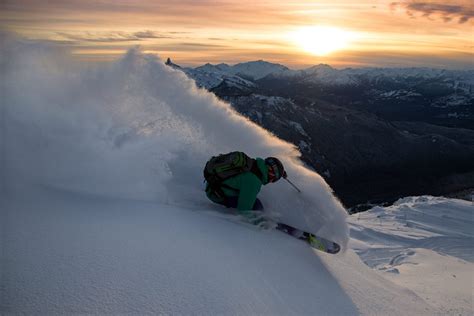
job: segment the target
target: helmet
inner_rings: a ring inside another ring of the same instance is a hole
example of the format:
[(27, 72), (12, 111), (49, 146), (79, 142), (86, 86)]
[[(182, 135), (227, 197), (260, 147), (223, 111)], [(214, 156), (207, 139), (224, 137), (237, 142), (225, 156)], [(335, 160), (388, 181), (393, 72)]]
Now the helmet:
[(283, 165), (280, 160), (274, 157), (269, 157), (265, 159), (265, 164), (269, 167), (269, 182), (274, 182), (278, 181), (281, 177), (286, 178), (286, 173), (284, 169)]

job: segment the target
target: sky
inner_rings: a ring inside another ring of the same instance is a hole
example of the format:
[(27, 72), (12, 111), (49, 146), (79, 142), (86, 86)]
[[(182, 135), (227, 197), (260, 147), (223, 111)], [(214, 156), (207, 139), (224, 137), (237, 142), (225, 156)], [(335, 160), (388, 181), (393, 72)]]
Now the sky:
[(329, 1), (237, 0), (218, 1), (214, 0), (155, 1), (149, 0), (53, 0), (45, 2), (32, 0), (3, 0), (0, 4), (0, 28), (16, 33), (28, 39), (44, 40), (69, 48), (78, 59), (94, 61), (115, 60), (131, 47), (138, 46), (147, 53), (157, 54), (164, 59), (169, 57), (176, 63), (186, 66), (196, 66), (206, 63), (235, 63), (261, 59), (286, 65), (297, 69), (323, 63), (339, 68), (371, 66), (390, 67), (404, 67), (421, 66), (456, 69), (474, 68), (473, 36), (474, 16), (474, 5), (468, 0), (441, 1), (437, 0), (389, 1), (360, 1), (334, 0)]

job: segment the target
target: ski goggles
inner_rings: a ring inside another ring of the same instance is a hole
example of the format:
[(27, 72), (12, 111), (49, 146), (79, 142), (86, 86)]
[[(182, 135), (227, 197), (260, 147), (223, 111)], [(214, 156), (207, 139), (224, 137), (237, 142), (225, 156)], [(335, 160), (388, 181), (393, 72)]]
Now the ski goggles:
[(274, 161), (270, 160), (268, 164), (269, 168), (268, 169), (268, 178), (269, 182), (274, 182), (278, 181), (281, 177), (286, 178), (286, 173), (284, 170), (282, 175), (281, 173), (280, 175), (280, 171), (277, 163), (271, 163)]
[(275, 169), (274, 171), (273, 168), (270, 167), (268, 173), (268, 181), (271, 182), (275, 182), (280, 178), (278, 177), (277, 176), (278, 173), (275, 173)]

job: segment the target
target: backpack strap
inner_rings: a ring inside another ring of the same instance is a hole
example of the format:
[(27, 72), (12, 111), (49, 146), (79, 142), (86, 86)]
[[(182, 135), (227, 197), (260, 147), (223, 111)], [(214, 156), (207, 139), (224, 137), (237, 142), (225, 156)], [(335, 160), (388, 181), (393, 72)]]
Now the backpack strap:
[(256, 160), (257, 159), (253, 159), (253, 161), (250, 172), (251, 172), (257, 176), (263, 184), (263, 175), (259, 167), (258, 168), (258, 164)]

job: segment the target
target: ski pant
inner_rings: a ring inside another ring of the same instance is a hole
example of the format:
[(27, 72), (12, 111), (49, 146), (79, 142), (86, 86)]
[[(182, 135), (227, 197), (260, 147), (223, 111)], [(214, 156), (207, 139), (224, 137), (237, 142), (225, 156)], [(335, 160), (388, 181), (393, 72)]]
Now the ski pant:
[[(227, 197), (223, 204), (224, 205), (229, 208), (237, 208), (238, 204), (238, 196), (235, 196), (231, 197)], [(252, 210), (255, 211), (263, 211), (264, 209), (262, 202), (257, 198), (253, 206)]]

